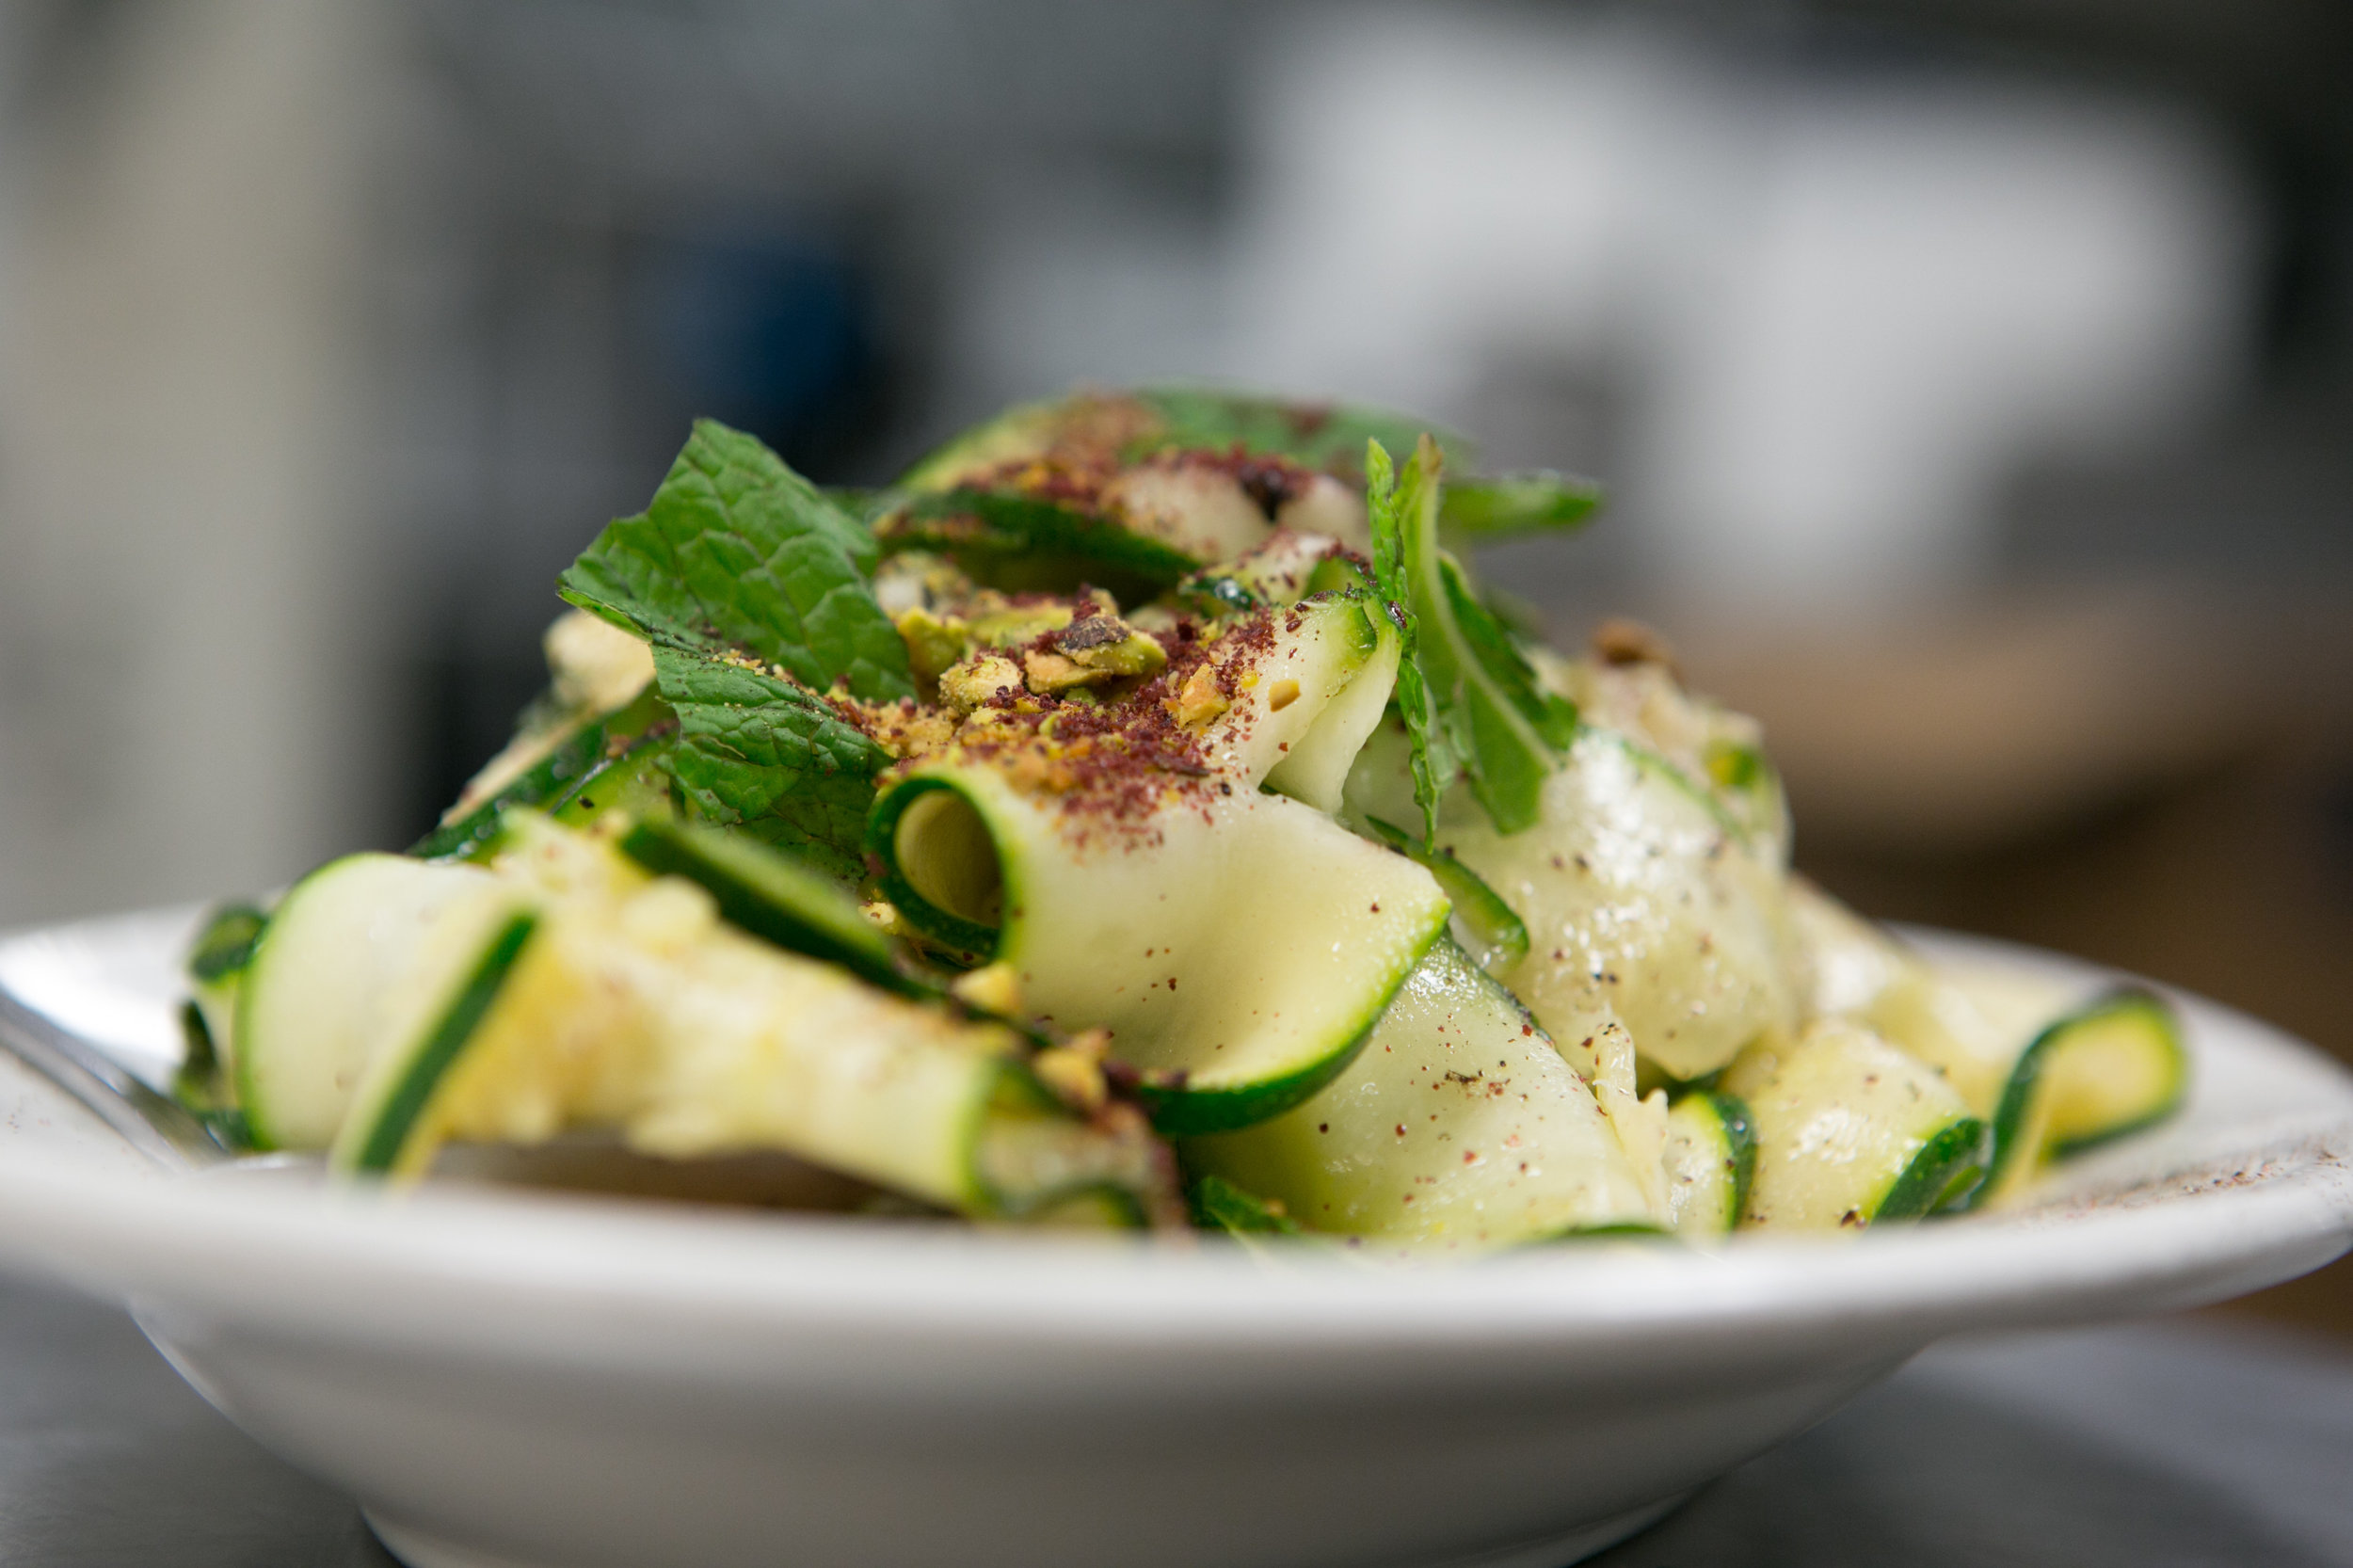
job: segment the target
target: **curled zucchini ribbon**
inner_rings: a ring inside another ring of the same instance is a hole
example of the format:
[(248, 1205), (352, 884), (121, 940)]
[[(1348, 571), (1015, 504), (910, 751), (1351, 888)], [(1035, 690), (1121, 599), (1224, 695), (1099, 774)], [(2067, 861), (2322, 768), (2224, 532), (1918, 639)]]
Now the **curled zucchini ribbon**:
[(1199, 729), (1201, 767), (1190, 776), (1139, 762), (1056, 792), (1001, 756), (968, 751), (926, 761), (882, 790), (870, 823), (869, 849), (883, 867), (886, 894), (915, 928), (1009, 970), (1026, 1012), (1062, 1031), (1108, 1030), (1112, 1060), (1132, 1072), (1162, 1131), (1203, 1132), (1248, 1126), (1299, 1103), (1341, 1071), (1449, 918), (1448, 898), (1424, 868), (1353, 835), (1329, 816), (1353, 757), (1378, 721), (1397, 667), (1396, 633), (1360, 594), (1330, 594), (1264, 618), (1268, 638), (1234, 637), (1224, 709)]
[[(240, 1098), (264, 1146), (328, 1149), (333, 1168), (407, 1177), (424, 1173), (448, 1143), (536, 1145), (571, 1131), (615, 1135), (638, 1153), (676, 1159), (776, 1150), (920, 1201), (983, 1218), (1078, 1213), (1131, 1220), (1163, 1216), (1174, 1198), (1164, 1157), (1133, 1111), (1074, 1114), (1032, 1072), (1032, 1042), (1022, 1030), (933, 1000), (921, 981), (886, 963), (888, 946), (845, 923), (862, 917), (838, 893), (755, 845), (713, 855), (704, 835), (658, 835), (631, 853), (526, 813), (514, 818), (492, 869), (365, 855), (332, 863), (296, 886), (265, 932), (240, 996)], [(762, 900), (772, 906), (762, 920), (795, 947), (852, 955), (889, 990), (834, 962), (783, 947), (723, 918)], [(686, 873), (652, 875), (641, 857)]]

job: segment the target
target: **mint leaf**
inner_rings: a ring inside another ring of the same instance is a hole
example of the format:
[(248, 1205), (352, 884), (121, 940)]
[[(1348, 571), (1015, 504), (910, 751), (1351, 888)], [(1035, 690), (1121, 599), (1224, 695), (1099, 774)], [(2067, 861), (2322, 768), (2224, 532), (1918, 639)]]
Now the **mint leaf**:
[(1467, 542), (1493, 542), (1528, 534), (1571, 529), (1583, 523), (1600, 504), (1603, 492), (1593, 481), (1546, 471), (1533, 471), (1450, 483), (1447, 488), (1441, 510), (1441, 526), (1449, 536)]
[(1575, 738), (1579, 713), (1575, 704), (1539, 685), (1537, 674), (1510, 628), (1469, 587), (1457, 562), (1442, 552), (1438, 567), (1448, 603), (1465, 644), (1495, 688), (1504, 696), (1554, 751), (1565, 751)]
[[(1372, 440), (1404, 449), (1428, 426), (1407, 415), (1367, 406), (1288, 400), (1264, 395), (1191, 387), (1161, 387), (1138, 390), (1131, 396), (1154, 416), (1152, 433), (1131, 442), (1130, 457), (1170, 448), (1228, 451), (1237, 446), (1252, 456), (1279, 456), (1344, 478), (1355, 479), (1357, 459)], [(1449, 432), (1434, 438), (1449, 460), (1467, 464), (1472, 455), (1468, 442)]]
[(1429, 834), (1434, 836), (1435, 799), (1423, 799), (1425, 765), (1438, 789), (1452, 776), (1437, 765), (1442, 757), (1458, 759), (1475, 795), (1500, 833), (1519, 833), (1538, 820), (1542, 788), (1575, 731), (1575, 708), (1543, 692), (1505, 626), (1470, 592), (1460, 567), (1439, 545), (1443, 456), (1427, 434), (1392, 487), (1388, 455), (1374, 442), (1368, 454), (1369, 495), (1381, 591), (1402, 606), (1413, 623), (1403, 665), (1417, 666), (1428, 713), (1419, 720), (1405, 703), (1408, 682), (1401, 664), (1399, 690), (1410, 734), (1418, 722), (1427, 733), (1416, 739), (1416, 787)]
[(657, 685), (678, 714), (681, 729), (671, 766), (693, 815), (796, 853), (812, 865), (850, 883), (861, 876), (864, 823), (873, 796), (872, 776), (888, 760), (870, 739), (799, 682), (723, 659), (657, 645), (654, 649)]
[(1406, 489), (1401, 489), (1391, 457), (1376, 439), (1367, 445), (1368, 508), (1373, 550), (1375, 586), (1386, 611), (1401, 633), (1402, 651), (1393, 696), (1408, 733), (1416, 802), (1422, 811), (1425, 845), (1434, 845), (1438, 803), (1461, 769), (1435, 694), (1425, 678), (1420, 628), (1406, 573), (1404, 513), (1417, 503), (1422, 488), (1418, 457), (1409, 469)]
[(915, 695), (904, 645), (866, 581), (879, 556), (872, 536), (860, 521), (792, 471), (755, 438), (702, 419), (644, 513), (611, 523), (558, 581), (564, 599), (663, 646), (707, 652), (735, 647), (763, 664), (779, 665), (813, 691), (841, 683), (863, 700), (892, 700)]
[(1221, 1176), (1209, 1174), (1194, 1184), (1187, 1194), (1195, 1227), (1242, 1237), (1264, 1234), (1296, 1236), (1303, 1234), (1302, 1227), (1276, 1203), (1262, 1198)]
[(1056, 580), (1055, 567), (1066, 568), (1060, 575), (1102, 585), (1141, 587), (1139, 598), (1150, 598), (1198, 568), (1207, 551), (1190, 552), (1174, 542), (1134, 530), (1120, 519), (1034, 496), (960, 487), (914, 496), (873, 520), (874, 537), (892, 553), (916, 548), (950, 555), (975, 577), (1018, 588)]

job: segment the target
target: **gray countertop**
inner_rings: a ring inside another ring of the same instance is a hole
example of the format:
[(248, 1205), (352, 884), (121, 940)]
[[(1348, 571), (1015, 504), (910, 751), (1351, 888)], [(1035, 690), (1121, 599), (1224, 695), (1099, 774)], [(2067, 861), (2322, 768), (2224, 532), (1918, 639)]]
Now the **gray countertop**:
[[(1805, 1436), (1734, 1472), (1654, 1529), (1594, 1560), (1610, 1568), (1830, 1568), (1901, 1563), (1910, 1568), (2162, 1568), (2250, 1563), (2278, 1568), (2353, 1568), (2353, 1351), (2218, 1326), (2209, 1320), (2072, 1332), (1940, 1347)], [(345, 1497), (269, 1457), (188, 1391), (120, 1312), (19, 1284), (0, 1284), (0, 1564), (67, 1568), (154, 1564), (189, 1568), (385, 1568), (392, 1563)]]

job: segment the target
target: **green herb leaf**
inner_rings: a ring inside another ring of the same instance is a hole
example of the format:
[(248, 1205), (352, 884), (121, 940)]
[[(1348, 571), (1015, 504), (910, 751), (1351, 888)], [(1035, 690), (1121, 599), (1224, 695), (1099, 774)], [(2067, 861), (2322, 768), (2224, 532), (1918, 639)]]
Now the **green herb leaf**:
[(1224, 1177), (1210, 1174), (1193, 1184), (1187, 1195), (1196, 1227), (1240, 1237), (1269, 1235), (1301, 1236), (1303, 1228), (1284, 1211), (1280, 1205), (1261, 1198)]
[(200, 984), (212, 984), (241, 973), (249, 963), (256, 945), (268, 922), (269, 915), (256, 904), (232, 901), (211, 910), (188, 957), (187, 968), (190, 977)]
[[(1170, 448), (1226, 451), (1238, 446), (1252, 456), (1281, 457), (1345, 478), (1357, 478), (1357, 459), (1373, 440), (1403, 451), (1428, 426), (1408, 416), (1371, 407), (1289, 400), (1204, 388), (1162, 387), (1139, 390), (1132, 396), (1157, 418), (1152, 433), (1131, 442), (1130, 457)], [(1473, 455), (1468, 441), (1449, 432), (1433, 437), (1449, 461), (1466, 465)]]
[(1566, 530), (1582, 524), (1601, 503), (1602, 490), (1593, 481), (1546, 471), (1529, 472), (1453, 482), (1446, 489), (1440, 521), (1447, 535), (1464, 541), (1491, 542), (1532, 533)]
[[(1501, 833), (1522, 832), (1538, 819), (1543, 786), (1576, 730), (1575, 708), (1542, 690), (1506, 627), (1470, 591), (1460, 568), (1439, 546), (1443, 455), (1426, 434), (1392, 488), (1388, 456), (1374, 442), (1368, 455), (1369, 490), (1378, 571), (1384, 595), (1401, 604), (1413, 623), (1404, 664), (1417, 668), (1428, 714), (1417, 720), (1404, 696), (1408, 683), (1401, 666), (1399, 688), (1410, 735), (1418, 722), (1427, 733), (1416, 739), (1416, 790), (1425, 812), (1426, 841), (1434, 841), (1435, 800), (1423, 798), (1425, 756), (1431, 782), (1441, 788), (1452, 775), (1436, 764), (1449, 755), (1468, 776), (1474, 794)], [(1447, 737), (1444, 751), (1433, 742), (1438, 733)]]
[(1134, 588), (1142, 599), (1176, 584), (1203, 563), (1172, 543), (1131, 529), (1122, 520), (1036, 497), (958, 487), (945, 491), (913, 494), (874, 519), (874, 537), (891, 553), (916, 549), (949, 554), (972, 574), (1015, 591), (1034, 586), (1057, 587), (1060, 577)]
[(1465, 580), (1461, 568), (1450, 556), (1439, 555), (1439, 572), (1449, 609), (1467, 647), (1490, 682), (1511, 702), (1552, 749), (1564, 752), (1575, 737), (1579, 714), (1575, 703), (1540, 686), (1537, 674), (1509, 627), (1479, 599)]
[(812, 691), (829, 690), (838, 680), (861, 700), (891, 700), (915, 695), (904, 646), (866, 581), (878, 557), (875, 542), (861, 522), (792, 471), (754, 437), (700, 420), (646, 512), (610, 524), (558, 581), (563, 598), (665, 647), (708, 652), (732, 647), (785, 669)]
[(1366, 468), (1375, 585), (1386, 613), (1401, 632), (1402, 651), (1393, 696), (1408, 735), (1416, 802), (1422, 811), (1424, 845), (1434, 845), (1438, 804), (1461, 768), (1436, 694), (1426, 678), (1421, 630), (1405, 565), (1407, 509), (1417, 505), (1424, 489), (1418, 452), (1401, 488), (1388, 451), (1377, 440), (1367, 442)]
[[(1124, 392), (1084, 392), (1058, 400), (1018, 406), (958, 435), (921, 460), (898, 482), (902, 491), (945, 490), (968, 482), (978, 475), (1055, 452), (1072, 457), (1125, 463), (1173, 449), (1280, 457), (1353, 482), (1361, 478), (1361, 459), (1369, 440), (1403, 451), (1426, 425), (1405, 415), (1369, 407), (1296, 400), (1203, 387), (1164, 386)], [(1449, 461), (1467, 468), (1474, 455), (1468, 442), (1450, 433), (1437, 438)]]
[(657, 645), (654, 650), (657, 683), (678, 714), (681, 729), (672, 764), (681, 793), (696, 816), (796, 853), (810, 864), (848, 883), (861, 876), (864, 822), (873, 797), (872, 776), (888, 760), (879, 747), (804, 686), (791, 680), (718, 658)]

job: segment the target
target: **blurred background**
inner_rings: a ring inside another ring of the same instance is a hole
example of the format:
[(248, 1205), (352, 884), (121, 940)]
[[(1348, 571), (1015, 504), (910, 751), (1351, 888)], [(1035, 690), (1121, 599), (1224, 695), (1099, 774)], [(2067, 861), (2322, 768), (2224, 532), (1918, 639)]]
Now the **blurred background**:
[[(1586, 538), (1495, 551), (1483, 568), (1567, 639), (1615, 609), (1661, 626), (1696, 682), (1763, 716), (1793, 789), (1801, 865), (1869, 911), (2048, 943), (2207, 991), (2353, 1057), (2353, 14), (2332, 0), (1758, 0), (1605, 6), (1309, 5), (1174, 0), (7, 0), (0, 8), (0, 925), (278, 884), (338, 849), (404, 843), (428, 824), (536, 688), (552, 576), (608, 518), (640, 508), (696, 412), (751, 428), (820, 480), (872, 482), (997, 404), (1092, 381), (1204, 376), (1397, 402), (1474, 432), (1496, 462), (1593, 472), (1615, 499)], [(2258, 1305), (2353, 1334), (2353, 1272), (2343, 1266)]]

